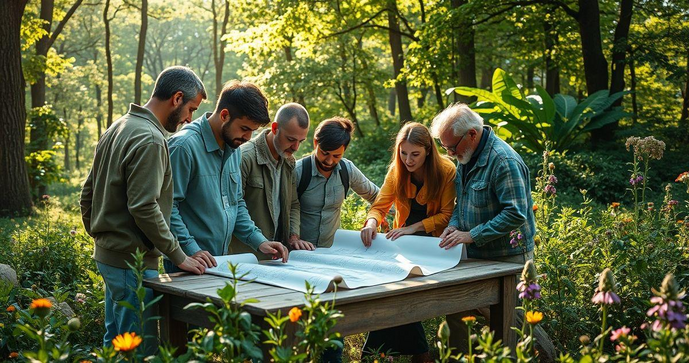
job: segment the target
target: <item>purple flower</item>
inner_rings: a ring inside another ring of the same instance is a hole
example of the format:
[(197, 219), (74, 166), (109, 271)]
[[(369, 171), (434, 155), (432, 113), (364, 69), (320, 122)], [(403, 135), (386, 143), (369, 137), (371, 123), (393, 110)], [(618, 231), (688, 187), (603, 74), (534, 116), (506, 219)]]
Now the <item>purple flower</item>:
[(652, 290), (655, 295), (650, 301), (655, 305), (647, 311), (647, 316), (651, 317), (655, 315), (656, 319), (651, 325), (651, 329), (655, 331), (661, 330), (664, 326), (668, 326), (672, 329), (685, 329), (687, 317), (685, 313), (683, 304), (681, 300), (685, 297), (684, 291), (678, 291), (677, 284), (672, 274), (668, 274), (664, 280), (660, 291)]
[(514, 248), (518, 247), (519, 243), (517, 239), (513, 238), (510, 240), (510, 244), (512, 248)]
[(635, 177), (633, 175), (632, 177), (629, 182), (630, 182), (631, 185), (634, 186), (643, 182), (644, 178), (642, 175), (639, 175)]
[(610, 339), (611, 341), (615, 341), (622, 337), (627, 336), (628, 336), (631, 331), (631, 329), (626, 327), (627, 326), (624, 326), (620, 328), (612, 331)]
[(554, 175), (550, 175), (549, 178), (549, 183), (553, 184), (557, 184), (558, 182), (558, 180), (556, 176)]
[(551, 184), (547, 184), (549, 185), (546, 185), (545, 189), (544, 189), (546, 193), (554, 195), (556, 194), (556, 187)]
[(540, 291), (541, 289), (540, 285), (535, 282), (529, 283), (525, 281), (521, 281), (517, 286), (517, 290), (520, 291), (519, 298), (522, 299), (531, 300), (540, 299), (541, 297)]
[(611, 305), (615, 303), (620, 303), (621, 301), (618, 295), (615, 293), (611, 291), (607, 292), (599, 291), (600, 292), (596, 292), (591, 301), (595, 304), (600, 304)]

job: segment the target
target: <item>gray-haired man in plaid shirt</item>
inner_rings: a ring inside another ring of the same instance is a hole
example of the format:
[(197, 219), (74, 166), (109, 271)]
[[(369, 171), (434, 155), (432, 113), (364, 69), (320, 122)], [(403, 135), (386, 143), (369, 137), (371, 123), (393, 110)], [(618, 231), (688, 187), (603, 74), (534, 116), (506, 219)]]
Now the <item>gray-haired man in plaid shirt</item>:
[[(523, 264), (533, 256), (535, 228), (529, 170), (519, 155), (505, 142), (496, 136), (491, 127), (483, 125), (483, 119), (466, 105), (458, 103), (451, 105), (434, 118), (431, 129), (434, 137), (439, 138), (443, 148), (459, 162), (455, 183), (457, 194), (457, 202), (449, 225), (441, 235), (440, 247), (451, 248), (460, 243), (465, 244), (469, 258), (481, 258)], [(467, 346), (466, 327), (460, 317), (479, 313), (487, 317), (488, 308), (450, 315), (447, 319), (451, 332), (450, 345), (463, 351)]]

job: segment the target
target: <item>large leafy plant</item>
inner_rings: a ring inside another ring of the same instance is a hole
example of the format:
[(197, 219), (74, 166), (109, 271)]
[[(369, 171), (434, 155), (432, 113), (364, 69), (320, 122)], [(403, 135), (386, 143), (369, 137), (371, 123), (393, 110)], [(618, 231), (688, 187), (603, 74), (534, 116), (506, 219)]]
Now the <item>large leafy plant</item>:
[(518, 146), (522, 146), (534, 151), (541, 152), (545, 150), (545, 144), (549, 141), (553, 150), (562, 151), (570, 149), (577, 141), (581, 141), (588, 133), (632, 114), (623, 111), (621, 107), (611, 107), (614, 102), (629, 92), (625, 91), (610, 95), (608, 90), (602, 90), (594, 93), (580, 103), (572, 96), (559, 94), (552, 97), (540, 86), (536, 86), (537, 94), (527, 95), (505, 71), (499, 68), (494, 73), (492, 81), (492, 91), (469, 87), (458, 87), (449, 89), (448, 93), (455, 92), (463, 96), (476, 97), (478, 101), (469, 105), (488, 122), (497, 126), (500, 135), (511, 140)]

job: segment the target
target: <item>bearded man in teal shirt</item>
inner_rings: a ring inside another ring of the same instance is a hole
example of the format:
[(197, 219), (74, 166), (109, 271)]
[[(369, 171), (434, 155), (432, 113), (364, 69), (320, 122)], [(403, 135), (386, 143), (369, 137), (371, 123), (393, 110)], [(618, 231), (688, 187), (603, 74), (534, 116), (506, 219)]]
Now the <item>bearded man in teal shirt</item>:
[[(250, 218), (243, 196), (240, 171), (241, 153), (239, 146), (250, 139), (252, 132), (270, 122), (267, 108), (268, 102), (258, 87), (248, 82), (232, 81), (223, 88), (214, 112), (205, 114), (182, 129), (169, 140), (170, 158), (173, 173), (174, 195), (171, 219), (171, 230), (178, 240), (183, 251), (209, 267), (218, 265), (212, 256), (226, 255), (233, 234), (242, 242), (254, 249), (286, 262), (288, 258), (288, 251), (281, 243), (268, 240)], [(178, 271), (167, 259), (164, 266), (167, 272)]]

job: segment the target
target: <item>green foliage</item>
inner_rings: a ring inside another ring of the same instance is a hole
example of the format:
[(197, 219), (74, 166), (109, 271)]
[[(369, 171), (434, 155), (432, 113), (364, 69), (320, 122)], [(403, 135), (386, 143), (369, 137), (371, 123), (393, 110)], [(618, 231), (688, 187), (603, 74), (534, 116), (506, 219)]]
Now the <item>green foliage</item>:
[(553, 150), (566, 151), (583, 138), (585, 134), (630, 115), (618, 107), (608, 110), (614, 102), (629, 92), (619, 92), (610, 96), (607, 90), (598, 91), (579, 103), (571, 96), (558, 94), (553, 98), (540, 86), (536, 86), (537, 94), (526, 96), (524, 92), (504, 70), (498, 68), (493, 75), (492, 91), (468, 87), (456, 87), (449, 90), (461, 95), (479, 98), (471, 107), (487, 121), (505, 130), (498, 133), (521, 146), (533, 151), (540, 152), (544, 151), (546, 142), (550, 142)]

